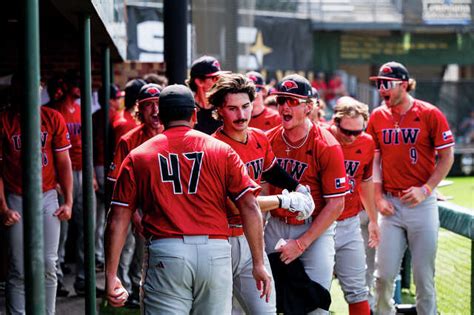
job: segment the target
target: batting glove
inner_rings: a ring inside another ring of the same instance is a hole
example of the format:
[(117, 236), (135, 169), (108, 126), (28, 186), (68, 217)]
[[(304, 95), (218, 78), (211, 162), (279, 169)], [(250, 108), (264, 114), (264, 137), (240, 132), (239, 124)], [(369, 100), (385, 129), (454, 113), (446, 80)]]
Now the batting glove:
[(314, 203), (312, 197), (307, 195), (300, 192), (293, 192), (289, 193), (286, 189), (282, 191), (282, 194), (278, 196), (281, 201), (281, 208), (287, 209), (291, 212), (299, 212), (297, 218), (299, 220), (304, 220), (310, 217), (314, 209)]
[(302, 193), (305, 197), (305, 211), (301, 211), (297, 217), (298, 220), (305, 220), (309, 218), (312, 214), (314, 210), (315, 206), (313, 198), (311, 194), (310, 188), (308, 185), (304, 186), (305, 185), (299, 185), (296, 190), (296, 192)]

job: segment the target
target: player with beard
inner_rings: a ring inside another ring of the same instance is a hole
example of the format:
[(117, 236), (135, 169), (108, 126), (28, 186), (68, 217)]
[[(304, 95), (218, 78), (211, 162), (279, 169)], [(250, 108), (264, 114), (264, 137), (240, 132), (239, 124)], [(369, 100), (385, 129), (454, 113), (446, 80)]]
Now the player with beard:
[[(334, 263), (334, 233), (335, 221), (344, 208), (344, 197), (348, 189), (343, 155), (340, 145), (330, 132), (311, 122), (309, 116), (313, 108), (311, 84), (306, 79), (295, 74), (284, 77), (279, 83), (275, 92), (280, 114), (282, 118), (282, 125), (268, 131), (267, 134), (278, 162), (284, 170), (303, 185), (309, 185), (316, 207), (311, 217), (307, 220), (301, 221), (296, 219), (295, 214), (283, 209), (271, 210), (271, 216), (265, 229), (265, 241), (267, 254), (277, 251), (274, 248), (279, 238), (287, 239), (287, 244), (279, 249), (281, 260), (287, 264), (299, 257), (309, 278), (318, 283), (329, 291), (331, 283)], [(279, 194), (282, 190), (271, 185), (270, 190), (272, 194)], [(328, 312), (319, 308), (311, 314), (327, 314)]]
[[(282, 194), (273, 196), (258, 196), (257, 200), (262, 211), (268, 211), (280, 208), (288, 209), (293, 212), (299, 212), (298, 216), (300, 220), (308, 219), (314, 209), (314, 204), (307, 188), (301, 185), (284, 171), (277, 163), (270, 145), (263, 131), (248, 127), (252, 111), (252, 102), (255, 96), (255, 87), (251, 80), (240, 74), (223, 74), (209, 92), (209, 103), (215, 106), (218, 118), (223, 121), (223, 126), (214, 133), (214, 137), (228, 144), (234, 149), (246, 166), (250, 176), (258, 184), (263, 180), (287, 190)], [(233, 285), (233, 295), (247, 314), (274, 314), (276, 310), (276, 304), (275, 293), (270, 296), (270, 300), (266, 302), (258, 298), (257, 290), (252, 274), (252, 258), (247, 240), (244, 235), (239, 211), (232, 202), (228, 200), (227, 211), (229, 223), (230, 241), (232, 248)], [(265, 255), (265, 263), (267, 270), (270, 270), (270, 265)], [(233, 314), (237, 313), (237, 308), (235, 304)], [(294, 190), (300, 191), (287, 193)]]
[(409, 77), (407, 69), (399, 62), (389, 62), (381, 66), (377, 76), (369, 77), (375, 82), (384, 104), (374, 110), (369, 120), (368, 131), (374, 139), (376, 148), (374, 162), (375, 198), (378, 210), (382, 215), (380, 219), (381, 238), (376, 255), (376, 314), (391, 314), (395, 312), (392, 302), (394, 280), (399, 271), (404, 252), (408, 246), (412, 255), (413, 274), (416, 287), (416, 306), (418, 314), (437, 314), (435, 286), (434, 282), (435, 264), (439, 224), (439, 219), (436, 195), (433, 191), (439, 183), (448, 173), (454, 160), (453, 153), (454, 139), (445, 116), (438, 108), (426, 102), (413, 98), (408, 93), (415, 88), (415, 81)]

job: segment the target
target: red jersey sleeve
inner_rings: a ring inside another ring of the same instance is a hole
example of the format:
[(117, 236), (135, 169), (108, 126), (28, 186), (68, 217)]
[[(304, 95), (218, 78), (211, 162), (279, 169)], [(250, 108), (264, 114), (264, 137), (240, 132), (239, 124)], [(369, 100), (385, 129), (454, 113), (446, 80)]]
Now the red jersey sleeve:
[(331, 198), (343, 196), (348, 192), (348, 181), (346, 177), (346, 173), (343, 153), (340, 145), (333, 145), (328, 147), (321, 153), (319, 162), (322, 170), (322, 193), (324, 198)]
[(227, 154), (226, 163), (226, 171), (229, 176), (225, 176), (227, 180), (226, 185), (228, 193), (232, 200), (237, 200), (249, 191), (257, 195), (262, 188), (254, 182), (249, 176), (246, 168), (242, 161), (235, 151), (229, 147)]
[(55, 129), (56, 127), (54, 138), (52, 143), (54, 151), (58, 152), (62, 151), (67, 150), (72, 147), (71, 146), (70, 139), (69, 135), (65, 121), (63, 117), (60, 113), (51, 111), (51, 115), (54, 115), (53, 120), (54, 118), (55, 124)]
[(117, 145), (116, 151), (114, 155), (113, 161), (110, 166), (110, 170), (107, 179), (114, 182), (117, 181), (117, 180), (121, 166), (122, 163), (128, 154), (129, 152), (128, 144), (122, 137)]
[(371, 136), (374, 142), (374, 146), (375, 150), (380, 150), (380, 146), (378, 140), (377, 135), (374, 129), (374, 114), (372, 114), (369, 119), (369, 120), (366, 132)]
[(436, 150), (441, 150), (450, 147), (454, 145), (454, 138), (446, 118), (442, 112), (438, 108), (434, 107), (429, 116), (430, 123), (432, 127), (430, 131), (430, 136), (433, 140), (434, 146)]
[(374, 142), (371, 138), (370, 141), (367, 141), (367, 145), (369, 149), (367, 153), (369, 155), (367, 159), (368, 163), (366, 163), (365, 167), (364, 167), (362, 179), (363, 181), (367, 181), (371, 179), (372, 178), (373, 170), (373, 163), (374, 153), (375, 147)]
[(111, 204), (129, 208), (130, 210), (135, 211), (137, 204), (137, 195), (135, 178), (133, 166), (133, 161), (129, 155), (123, 162), (122, 166), (120, 168), (119, 174), (114, 190), (112, 199)]

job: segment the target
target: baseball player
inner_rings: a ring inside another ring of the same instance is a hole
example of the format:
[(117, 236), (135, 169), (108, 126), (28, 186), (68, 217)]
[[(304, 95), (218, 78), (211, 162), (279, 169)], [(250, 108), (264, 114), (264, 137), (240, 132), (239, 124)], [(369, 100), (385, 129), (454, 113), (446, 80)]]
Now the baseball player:
[(370, 135), (364, 132), (369, 115), (368, 106), (348, 96), (338, 98), (334, 109), (333, 122), (328, 129), (340, 143), (343, 151), (350, 192), (345, 196), (345, 204), (343, 213), (338, 217), (335, 232), (335, 273), (343, 290), (345, 299), (349, 306), (349, 315), (370, 315), (370, 307), (368, 301), (368, 288), (366, 284), (365, 251), (364, 242), (360, 230), (359, 213), (364, 206), (370, 219), (369, 227), (369, 247), (377, 247), (379, 240), (379, 232), (374, 197), (374, 189), (372, 179), (372, 173), (374, 149), (374, 143)]
[(121, 111), (118, 112), (112, 124), (114, 132), (115, 144), (117, 144), (122, 136), (132, 129), (137, 127), (137, 122), (135, 118), (135, 109), (136, 101), (138, 94), (140, 90), (146, 83), (143, 79), (133, 79), (126, 83), (125, 90), (125, 108)]
[[(71, 146), (65, 122), (62, 116), (55, 110), (42, 106), (40, 110), (41, 124), (41, 146), (43, 202), (42, 214), (44, 243), (45, 283), (45, 305), (47, 314), (55, 314), (56, 291), (57, 287), (56, 264), (58, 257), (58, 246), (60, 234), (60, 220), (70, 220), (73, 198), (73, 186), (71, 162), (68, 151)], [(12, 110), (0, 114), (0, 214), (2, 221), (7, 227), (7, 231), (9, 247), (9, 264), (6, 288), (6, 306), (8, 314), (25, 314), (23, 225), (21, 149), (22, 149), (20, 119), (20, 93), (24, 93), (23, 87), (15, 75), (12, 84)], [(64, 195), (65, 201), (64, 205), (58, 206), (58, 195), (55, 189), (58, 182)]]
[[(266, 252), (269, 254), (276, 251), (274, 247), (280, 238), (287, 239), (287, 244), (279, 249), (282, 262), (289, 263), (299, 257), (310, 279), (318, 283), (329, 291), (332, 277), (334, 258), (334, 222), (343, 210), (344, 204), (344, 196), (347, 191), (347, 185), (343, 154), (340, 145), (330, 132), (311, 122), (308, 117), (313, 109), (311, 87), (307, 79), (295, 74), (284, 77), (279, 83), (275, 92), (279, 106), (279, 112), (282, 119), (282, 125), (266, 132), (280, 166), (303, 185), (309, 185), (316, 207), (312, 216), (308, 220), (302, 221), (296, 219), (294, 214), (283, 209), (271, 210), (271, 216), (265, 229), (265, 238)], [(269, 189), (272, 194), (278, 194), (281, 190), (273, 186)], [(323, 309), (316, 309), (313, 314), (328, 314)]]
[(383, 104), (374, 110), (369, 120), (368, 131), (374, 139), (376, 148), (374, 163), (375, 198), (378, 209), (382, 215), (380, 221), (381, 237), (376, 256), (376, 292), (377, 297), (375, 313), (380, 314), (394, 313), (392, 300), (394, 280), (399, 271), (403, 255), (408, 245), (412, 255), (413, 273), (416, 289), (416, 306), (418, 314), (437, 314), (434, 272), (439, 223), (438, 210), (434, 189), (448, 173), (453, 163), (453, 153), (454, 139), (445, 117), (439, 109), (428, 103), (411, 97), (408, 92), (414, 89), (416, 82), (409, 77), (407, 69), (399, 62), (389, 62), (381, 66), (377, 76), (370, 77), (377, 85)]
[(114, 306), (122, 306), (127, 296), (116, 274), (117, 267), (127, 228), (134, 210), (139, 206), (143, 211), (143, 228), (149, 240), (147, 249), (148, 257), (144, 266), (143, 291), (143, 314), (171, 313), (178, 314), (229, 314), (231, 310), (232, 288), (231, 249), (228, 240), (228, 225), (225, 210), (226, 196), (230, 196), (241, 213), (244, 231), (253, 257), (253, 274), (258, 288), (262, 290), (260, 296), (268, 300), (271, 292), (271, 279), (264, 265), (263, 252), (263, 224), (255, 196), (260, 188), (248, 175), (244, 165), (236, 153), (225, 143), (192, 129), (197, 117), (193, 94), (186, 86), (174, 85), (165, 88), (160, 95), (159, 116), (165, 128), (163, 134), (154, 137), (132, 151), (123, 162), (114, 193), (111, 210), (108, 219), (106, 249), (106, 276), (108, 301)]
[(213, 106), (208, 103), (207, 95), (206, 94), (222, 73), (228, 73), (228, 71), (222, 71), (219, 61), (213, 57), (209, 56), (202, 56), (194, 61), (191, 67), (189, 79), (186, 82), (189, 87), (194, 93), (195, 100), (198, 111), (197, 122), (195, 126), (195, 129), (210, 135), (216, 131), (222, 124), (220, 121), (214, 119), (212, 114), (214, 110)]
[[(76, 267), (76, 277), (74, 285), (74, 289), (78, 295), (83, 295), (85, 291), (84, 251), (83, 211), (82, 168), (81, 110), (80, 106), (76, 101), (80, 96), (79, 79), (77, 74), (73, 71), (68, 71), (64, 77), (62, 88), (62, 97), (58, 99), (50, 98), (53, 100), (46, 105), (56, 110), (61, 113), (65, 120), (72, 147), (69, 151), (72, 164), (73, 174), (73, 199), (74, 197), (72, 212), (73, 212), (72, 221), (76, 228), (77, 234), (76, 242), (77, 246)], [(65, 221), (61, 226), (61, 238), (59, 246), (59, 261), (63, 263), (65, 254), (65, 245), (67, 237), (68, 226)], [(61, 283), (63, 275), (60, 264), (57, 269)], [(94, 186), (96, 187), (96, 181)]]
[[(267, 211), (282, 207), (296, 211), (303, 207), (300, 215), (303, 220), (309, 217), (314, 209), (314, 203), (306, 187), (297, 187), (299, 183), (287, 174), (277, 163), (268, 140), (262, 131), (248, 127), (252, 111), (252, 102), (255, 96), (255, 87), (251, 80), (240, 74), (223, 74), (209, 92), (209, 101), (217, 110), (218, 118), (223, 121), (223, 126), (214, 133), (214, 137), (230, 145), (240, 157), (245, 164), (249, 174), (256, 183), (260, 184), (262, 178), (268, 182), (285, 189), (305, 191), (307, 195), (297, 192), (275, 196), (263, 196), (257, 198), (262, 210)], [(259, 299), (252, 275), (252, 259), (247, 241), (243, 233), (241, 217), (232, 204), (227, 207), (229, 219), (230, 241), (232, 248), (233, 286), (233, 295), (247, 314), (276, 314), (276, 305), (275, 294), (271, 295), (269, 304)], [(269, 271), (270, 267), (267, 257), (265, 257), (265, 265)], [(233, 313), (237, 312), (235, 305)]]
[(265, 81), (262, 75), (258, 72), (254, 71), (246, 72), (247, 77), (254, 82), (256, 89), (256, 94), (255, 99), (253, 102), (253, 106), (251, 119), (249, 123), (249, 127), (257, 128), (265, 131), (275, 127), (281, 123), (281, 119), (278, 112), (264, 105)]
[[(108, 176), (108, 180), (115, 184), (121, 164), (130, 151), (154, 136), (162, 132), (163, 128), (158, 117), (158, 105), (161, 88), (159, 85), (151, 83), (143, 86), (140, 91), (136, 100), (137, 108), (137, 119), (143, 123), (122, 136), (118, 144)], [(139, 286), (141, 275), (141, 268), (143, 257), (144, 242), (141, 233), (141, 217), (139, 211), (134, 212), (133, 220), (136, 231), (133, 233), (131, 227), (129, 228), (125, 245), (121, 256), (119, 268), (119, 276), (126, 290), (131, 294), (127, 306), (139, 306)]]

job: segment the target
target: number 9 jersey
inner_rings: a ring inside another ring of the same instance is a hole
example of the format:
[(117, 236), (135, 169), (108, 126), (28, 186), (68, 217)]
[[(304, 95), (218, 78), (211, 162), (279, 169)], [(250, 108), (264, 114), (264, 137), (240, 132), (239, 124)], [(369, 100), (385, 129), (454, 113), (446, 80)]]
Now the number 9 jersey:
[[(435, 158), (436, 150), (442, 150), (454, 145), (454, 139), (445, 116), (438, 108), (428, 103), (412, 98), (413, 103), (411, 107), (405, 114), (399, 115), (393, 114), (391, 110), (385, 105), (376, 108), (370, 116), (367, 131), (372, 136), (376, 146), (376, 151), (381, 153), (383, 185), (385, 191), (395, 191), (407, 189), (412, 186), (419, 187), (426, 183), (433, 172), (435, 167)], [(411, 170), (401, 174), (399, 170)], [(397, 166), (395, 167), (384, 167), (384, 165)]]

